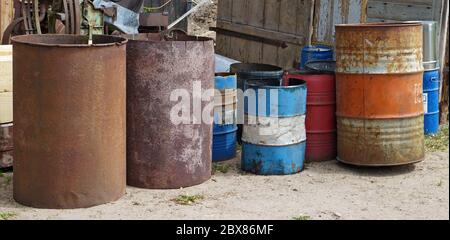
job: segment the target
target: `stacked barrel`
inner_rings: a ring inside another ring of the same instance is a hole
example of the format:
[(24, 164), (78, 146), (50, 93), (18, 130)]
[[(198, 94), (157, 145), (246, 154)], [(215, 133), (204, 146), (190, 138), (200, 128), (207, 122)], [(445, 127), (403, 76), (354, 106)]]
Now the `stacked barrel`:
[(245, 122), (242, 140), (242, 157), (241, 161), (243, 170), (260, 175), (282, 175), (298, 173), (303, 170), (304, 165), (306, 142), (305, 122), (307, 89), (305, 81), (291, 78), (286, 86), (281, 86), (281, 79), (273, 79), (264, 81), (245, 81), (246, 94), (245, 107)]
[(439, 117), (439, 101), (440, 79), (440, 68), (438, 60), (437, 47), (437, 31), (436, 27), (437, 23), (433, 21), (425, 21), (421, 22), (423, 26), (423, 55), (424, 57), (423, 64), (425, 72), (424, 71), (423, 85), (424, 103), (425, 121), (424, 119), (425, 134), (429, 135), (438, 133), (440, 120)]
[(395, 24), (382, 23), (378, 24), (353, 24), (336, 26), (336, 66), (338, 153), (338, 160), (350, 164), (368, 166), (387, 166), (400, 165), (418, 162), (424, 160), (424, 115), (422, 89), (423, 76), (422, 53), (422, 25), (415, 23), (405, 23)]
[(213, 162), (225, 161), (233, 158), (236, 156), (237, 140), (237, 124), (236, 120), (237, 116), (237, 80), (235, 74), (223, 73), (217, 73), (215, 79), (215, 95), (214, 118), (213, 141), (213, 151), (212, 156)]
[(13, 153), (12, 155), (13, 147), (13, 110), (13, 97), (12, 86), (13, 88), (12, 79), (12, 45), (0, 45), (0, 168), (12, 167)]
[(311, 61), (330, 61), (334, 59), (334, 55), (333, 50), (330, 46), (320, 45), (306, 45), (302, 50), (300, 59), (300, 63), (297, 69), (304, 70), (306, 69), (306, 64)]
[[(280, 80), (283, 76), (284, 72), (282, 68), (277, 66), (265, 64), (241, 63), (235, 63), (230, 66), (230, 72), (237, 75), (237, 84), (238, 88), (241, 92), (245, 92), (245, 82), (250, 81), (257, 81), (264, 82), (274, 80)], [(243, 95), (238, 98), (239, 105), (237, 110), (238, 132), (237, 140), (241, 143), (243, 128), (242, 122), (245, 120), (243, 119), (244, 113), (244, 101)]]
[[(291, 71), (285, 76), (285, 80), (294, 78), (306, 81), (308, 89), (307, 102), (306, 125), (307, 144), (306, 149), (306, 162), (316, 162), (334, 160), (337, 154), (336, 145), (336, 107), (336, 93), (334, 68), (327, 70), (324, 66), (334, 65), (334, 61), (314, 61), (307, 64), (309, 70)], [(318, 68), (312, 69), (311, 65), (323, 65)]]

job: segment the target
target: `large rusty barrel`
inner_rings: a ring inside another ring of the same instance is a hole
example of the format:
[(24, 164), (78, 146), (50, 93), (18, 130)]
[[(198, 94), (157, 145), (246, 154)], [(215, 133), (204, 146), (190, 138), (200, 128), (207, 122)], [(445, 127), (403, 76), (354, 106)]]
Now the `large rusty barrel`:
[[(165, 38), (158, 39), (158, 35), (150, 35), (130, 36), (127, 48), (127, 181), (130, 186), (151, 189), (175, 189), (200, 184), (210, 179), (211, 175), (213, 123), (214, 97), (214, 53), (213, 40), (206, 38), (199, 38), (176, 34), (175, 38)], [(199, 111), (205, 108), (210, 105), (210, 122), (198, 115)], [(202, 99), (201, 93), (193, 88), (201, 88), (202, 92), (209, 89), (212, 94), (209, 98)], [(179, 121), (173, 117), (184, 118)]]
[(336, 71), (337, 91), (338, 160), (349, 164), (367, 166), (391, 166), (415, 163), (424, 160), (424, 112), (422, 98), (422, 80), (423, 76), (422, 53), (422, 24), (410, 23), (389, 24), (385, 23), (370, 24), (336, 25), (336, 49), (337, 67)]
[(126, 129), (126, 89), (126, 39), (112, 36), (93, 36), (93, 45), (88, 45), (88, 38), (84, 36), (62, 35), (26, 35), (13, 37), (14, 97), (14, 199), (21, 204), (39, 208), (62, 209), (85, 208), (117, 200), (125, 194), (126, 180), (126, 157), (125, 153)]

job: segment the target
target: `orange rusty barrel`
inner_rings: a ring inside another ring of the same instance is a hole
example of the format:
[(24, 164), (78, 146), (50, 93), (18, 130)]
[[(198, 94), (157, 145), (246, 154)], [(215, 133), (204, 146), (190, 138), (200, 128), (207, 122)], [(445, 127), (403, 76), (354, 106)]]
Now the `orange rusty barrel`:
[(62, 209), (85, 208), (117, 200), (125, 194), (126, 180), (126, 103), (126, 39), (112, 36), (93, 36), (93, 45), (88, 45), (88, 36), (62, 35), (25, 35), (13, 37), (14, 114), (14, 187), (13, 191), (14, 199), (23, 205), (40, 208)]
[(363, 166), (391, 166), (415, 163), (424, 160), (424, 113), (422, 95), (423, 68), (422, 61), (422, 25), (414, 23), (399, 23), (395, 24), (381, 23), (370, 24), (352, 24), (336, 26), (336, 51), (337, 67), (336, 72), (337, 98), (338, 160), (345, 163)]

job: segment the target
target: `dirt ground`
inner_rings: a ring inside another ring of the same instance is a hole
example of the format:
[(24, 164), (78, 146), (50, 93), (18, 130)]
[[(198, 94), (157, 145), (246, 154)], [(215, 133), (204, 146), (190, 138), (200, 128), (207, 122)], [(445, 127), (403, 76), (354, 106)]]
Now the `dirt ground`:
[[(299, 219), (311, 219), (315, 220), (330, 219), (449, 219), (449, 152), (428, 153), (426, 161), (416, 165), (392, 168), (369, 169), (350, 167), (334, 161), (322, 163), (308, 164), (306, 170), (300, 174), (288, 176), (256, 176), (240, 172), (238, 160), (226, 162), (224, 166), (231, 166), (227, 173), (216, 173), (211, 180), (201, 185), (185, 189), (164, 191), (127, 188), (127, 194), (119, 201), (88, 209), (66, 210), (42, 210), (25, 207), (15, 203), (12, 197), (12, 173), (6, 173), (0, 180), (0, 218), (17, 219), (174, 219), (215, 219), (219, 220), (230, 219), (278, 219), (282, 220)], [(173, 200), (181, 195), (198, 196), (204, 198), (192, 205), (181, 205)]]

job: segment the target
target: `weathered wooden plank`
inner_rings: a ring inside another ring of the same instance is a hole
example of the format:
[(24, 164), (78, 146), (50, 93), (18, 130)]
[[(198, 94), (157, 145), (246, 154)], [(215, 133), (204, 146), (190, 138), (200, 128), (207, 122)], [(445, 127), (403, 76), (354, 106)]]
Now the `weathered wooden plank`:
[(284, 41), (289, 43), (303, 45), (305, 36), (303, 35), (297, 35), (293, 34), (283, 33), (277, 31), (245, 25), (230, 23), (231, 22), (217, 21), (217, 27), (228, 30), (247, 34), (259, 37), (275, 40)]
[(429, 20), (433, 19), (433, 10), (431, 5), (419, 4), (403, 3), (397, 2), (373, 1), (368, 1), (367, 16), (370, 18), (375, 18), (389, 20), (407, 21), (408, 20)]
[[(249, 17), (248, 25), (257, 28), (263, 28), (264, 24), (264, 1), (258, 0), (248, 0), (248, 11), (247, 13)], [(263, 44), (260, 42), (251, 41), (247, 41), (247, 45), (248, 57), (247, 61), (251, 63), (261, 63), (262, 59)]]
[(230, 41), (230, 37), (223, 34), (217, 34), (216, 39), (216, 43), (215, 52), (221, 55), (225, 56), (229, 56)]
[[(297, 34), (297, 26), (299, 22), (305, 19), (299, 19), (299, 15), (297, 13), (297, 7), (300, 1), (292, 0), (280, 0), (280, 16), (279, 31), (291, 34)], [(283, 67), (288, 68), (292, 68), (294, 64), (296, 58), (299, 53), (297, 51), (299, 47), (290, 43), (287, 48), (278, 48), (278, 60), (277, 65)]]
[(232, 21), (232, 5), (233, 1), (231, 0), (219, 0), (218, 3), (218, 20), (227, 21)]
[(233, 23), (244, 24), (244, 25), (248, 24), (248, 22), (249, 18), (247, 14), (248, 10), (248, 1), (246, 0), (232, 0), (232, 21)]
[[(249, 18), (247, 13), (248, 7), (248, 0), (233, 0), (232, 5), (232, 22), (234, 26), (238, 24), (243, 25), (247, 25)], [(231, 56), (235, 59), (242, 62), (247, 62), (248, 58), (248, 52), (246, 44), (246, 40), (236, 37), (230, 37), (230, 50)]]
[[(264, 21), (264, 28), (268, 30), (272, 30), (276, 32), (280, 31), (279, 30), (280, 10), (280, 0), (265, 0)], [(262, 61), (263, 63), (275, 65), (278, 64), (278, 47), (271, 45), (267, 44), (263, 44), (263, 48)]]
[(4, 31), (13, 19), (14, 15), (13, 4), (13, 0), (1, 0), (0, 3), (0, 39), (2, 39), (3, 33)]

